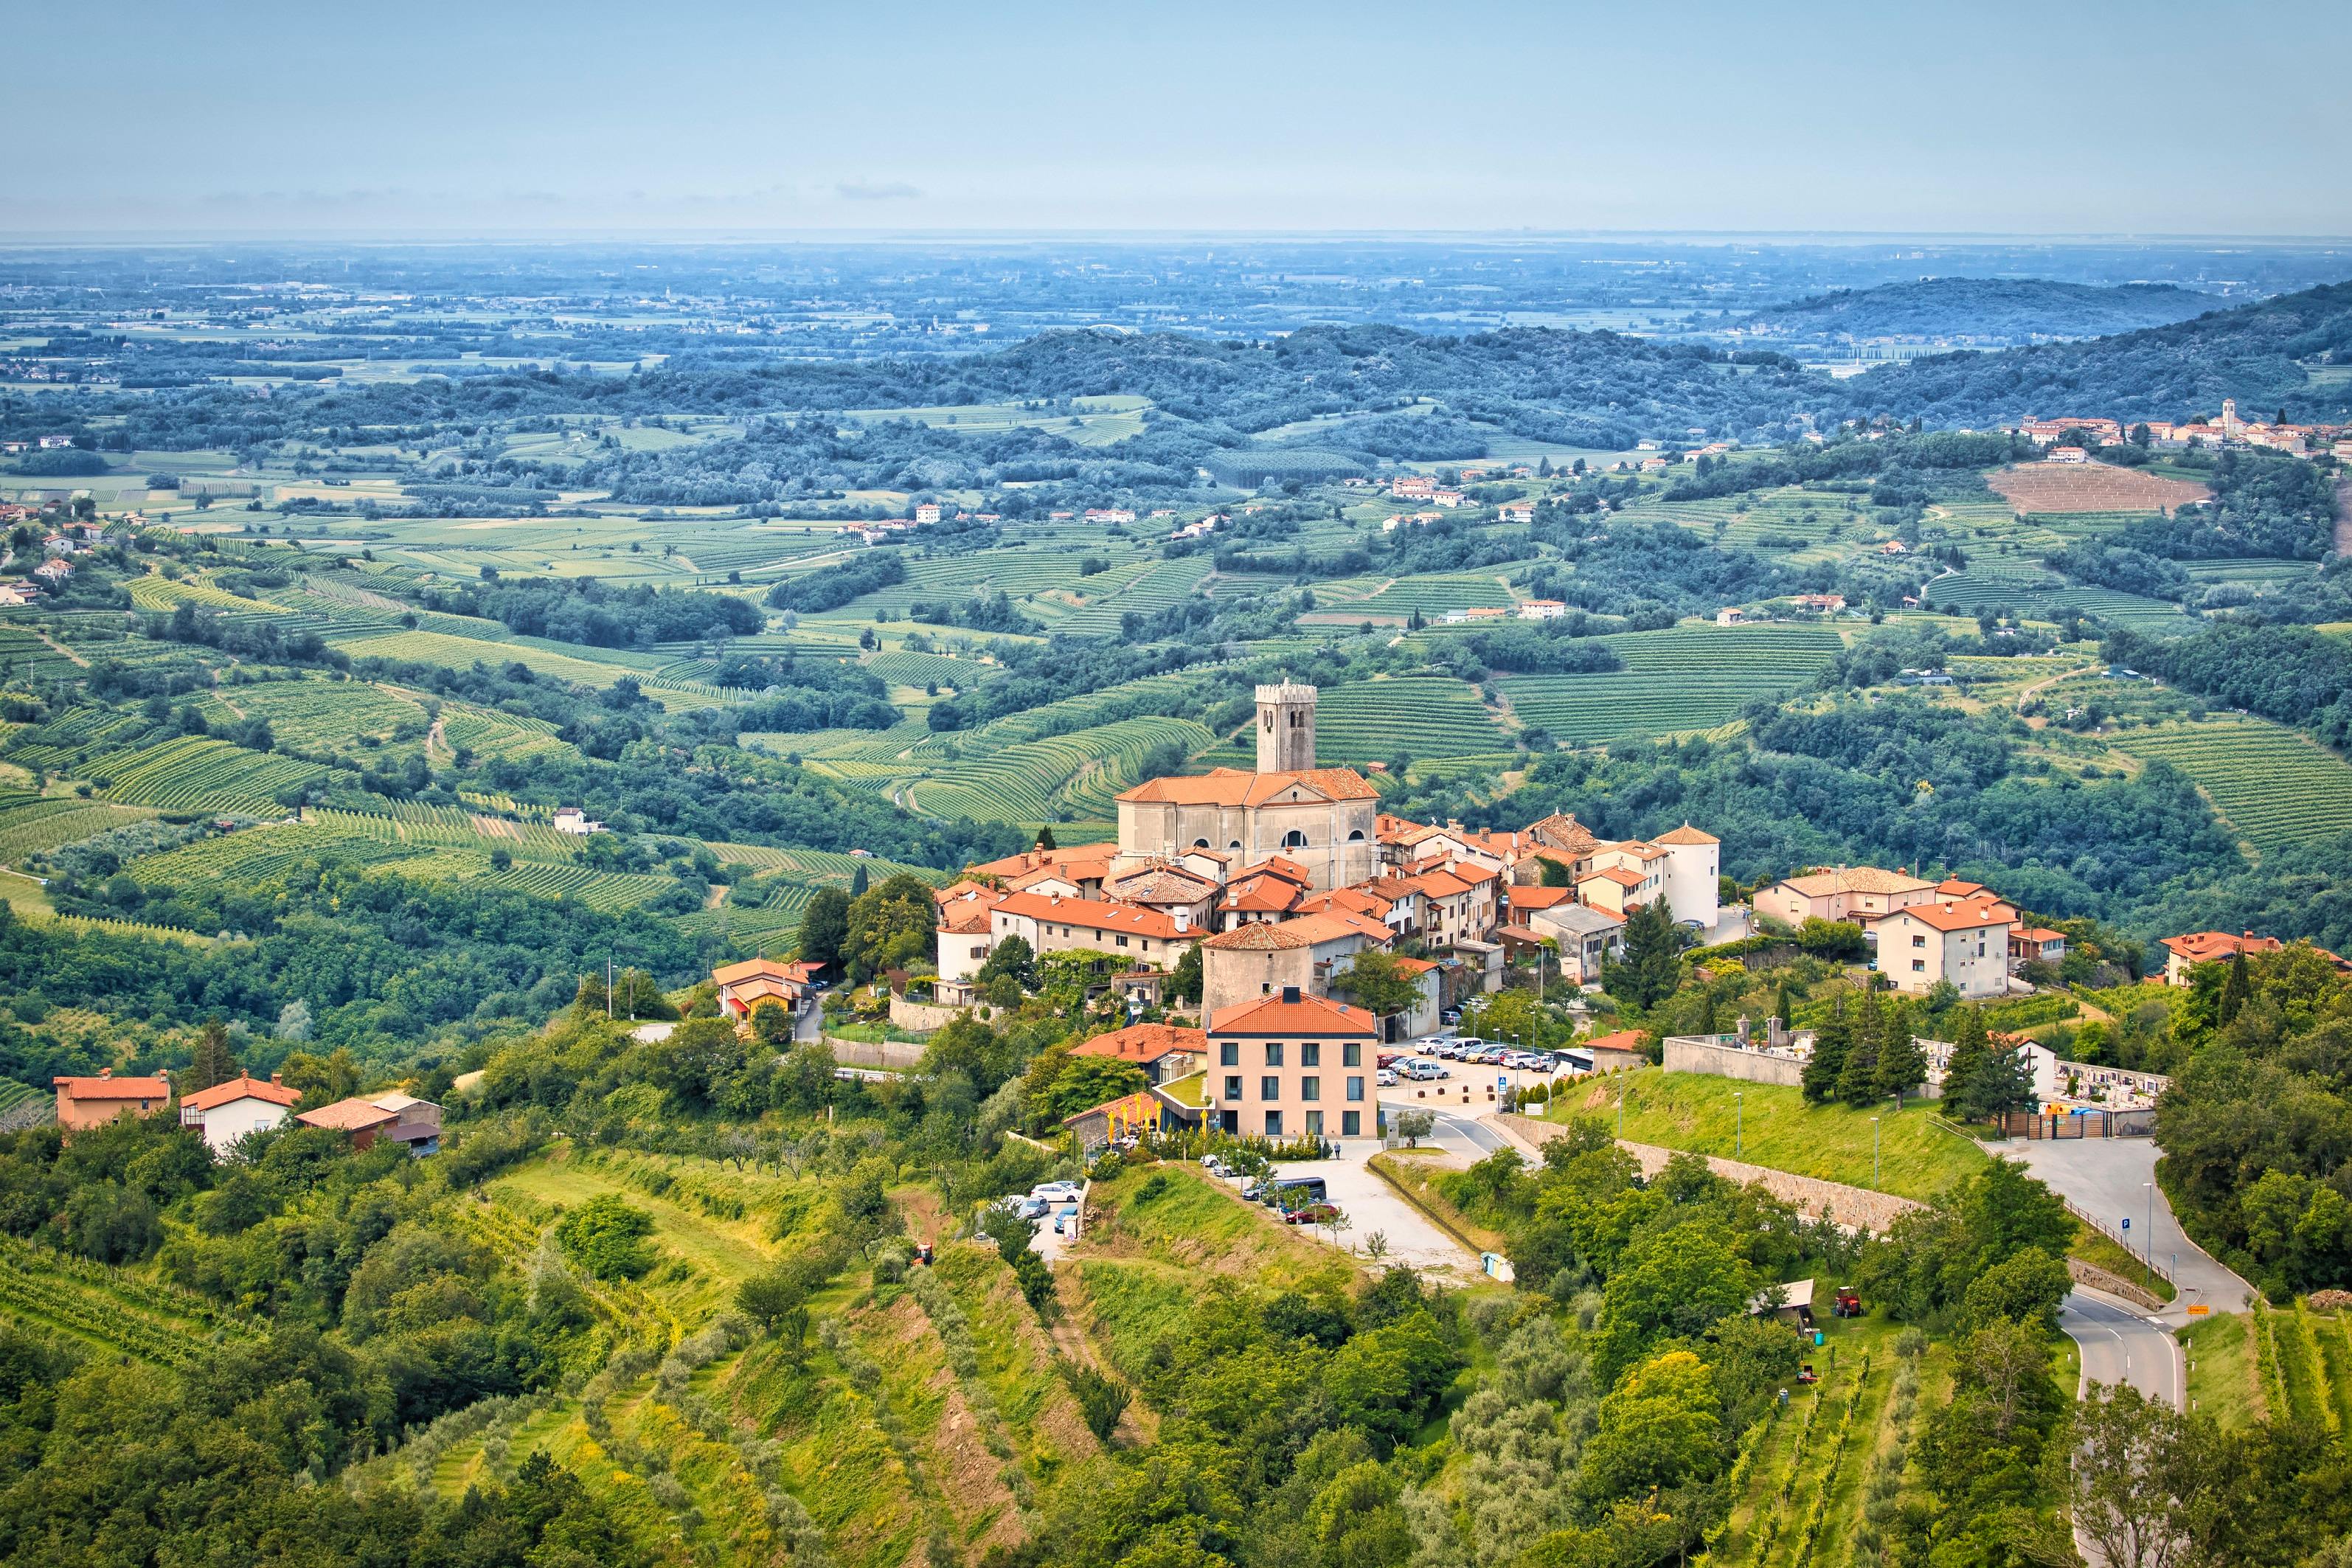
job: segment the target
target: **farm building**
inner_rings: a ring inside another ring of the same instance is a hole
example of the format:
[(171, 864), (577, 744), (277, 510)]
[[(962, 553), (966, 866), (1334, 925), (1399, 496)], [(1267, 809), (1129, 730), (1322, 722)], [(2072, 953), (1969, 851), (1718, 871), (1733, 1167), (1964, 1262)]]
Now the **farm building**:
[(58, 1076), (54, 1080), (58, 1099), (57, 1118), (59, 1128), (70, 1131), (106, 1125), (124, 1114), (146, 1116), (163, 1109), (172, 1095), (168, 1080), (159, 1077), (115, 1077), (110, 1068), (93, 1077)]
[(200, 1129), (205, 1141), (216, 1154), (224, 1153), (247, 1134), (280, 1126), (301, 1098), (300, 1091), (286, 1087), (276, 1073), (264, 1081), (241, 1074), (237, 1078), (184, 1096), (181, 1102), (181, 1125)]

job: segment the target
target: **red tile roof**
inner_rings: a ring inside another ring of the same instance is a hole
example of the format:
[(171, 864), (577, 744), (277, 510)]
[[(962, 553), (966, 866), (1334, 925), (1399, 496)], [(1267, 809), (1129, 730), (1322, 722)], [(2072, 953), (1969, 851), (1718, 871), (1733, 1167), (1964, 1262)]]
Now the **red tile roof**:
[(1062, 866), (1076, 862), (1108, 862), (1120, 851), (1115, 841), (1053, 849), (1034, 849), (969, 868), (971, 875), (1011, 877), (1046, 868)]
[(2242, 952), (2251, 954), (2279, 951), (2284, 944), (2277, 938), (2255, 936), (2250, 932), (2239, 936), (2213, 930), (2162, 939), (2162, 944), (2189, 963), (2197, 963), (2229, 958)]
[(348, 1098), (320, 1109), (298, 1114), (296, 1120), (309, 1126), (342, 1131), (360, 1131), (390, 1123), (397, 1120), (397, 1113), (362, 1098)]
[(1618, 1030), (1580, 1043), (1585, 1049), (1610, 1049), (1632, 1051), (1639, 1050), (1644, 1037), (1641, 1030)]
[(1147, 1065), (1171, 1054), (1181, 1052), (1205, 1053), (1206, 1038), (1204, 1030), (1155, 1023), (1143, 1023), (1093, 1037), (1072, 1049), (1074, 1055), (1102, 1057)]
[(2016, 914), (2012, 909), (1993, 900), (1981, 898), (1955, 902), (1925, 903), (1907, 906), (1887, 918), (1912, 917), (1939, 931), (1948, 932), (2015, 923)]
[(286, 1107), (298, 1103), (302, 1097), (300, 1092), (276, 1081), (254, 1079), (242, 1073), (238, 1078), (184, 1096), (181, 1102), (184, 1109), (208, 1110), (246, 1099), (254, 1099)]
[(65, 1091), (69, 1098), (79, 1100), (168, 1100), (172, 1091), (168, 1080), (159, 1077), (113, 1077), (110, 1071), (95, 1077), (59, 1076), (53, 1079), (55, 1087)]
[(1301, 992), (1294, 1000), (1282, 994), (1234, 1005), (1221, 1010), (1209, 1020), (1208, 1036), (1224, 1035), (1275, 1036), (1373, 1037), (1375, 1021), (1367, 1010)]
[(1237, 806), (1265, 805), (1295, 786), (1316, 798), (1336, 801), (1377, 798), (1377, 791), (1351, 769), (1335, 768), (1259, 773), (1220, 766), (1205, 775), (1165, 777), (1146, 782), (1119, 794), (1116, 799), (1121, 802)]
[(1664, 846), (1691, 846), (1720, 843), (1717, 838), (1694, 827), (1689, 822), (1685, 821), (1681, 826), (1658, 836), (1653, 842)]
[(1172, 916), (1148, 907), (1027, 892), (1009, 894), (996, 905), (995, 912), (1048, 922), (1116, 933), (1134, 933), (1171, 940), (1201, 934), (1197, 926), (1179, 930)]

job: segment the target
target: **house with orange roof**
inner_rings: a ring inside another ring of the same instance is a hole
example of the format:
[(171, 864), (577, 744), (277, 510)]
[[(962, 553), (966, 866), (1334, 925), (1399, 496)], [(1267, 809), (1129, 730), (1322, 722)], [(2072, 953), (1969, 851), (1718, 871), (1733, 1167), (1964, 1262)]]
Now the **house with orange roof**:
[(1195, 929), (1214, 929), (1213, 916), (1221, 892), (1219, 881), (1172, 864), (1150, 864), (1108, 878), (1105, 889), (1108, 900), (1143, 905), (1172, 914), (1181, 910)]
[(1404, 879), (1404, 883), (1420, 896), (1423, 913), (1413, 933), (1440, 947), (1481, 939), (1493, 924), (1492, 874), (1485, 884), (1474, 882), (1458, 872), (1471, 868), (1433, 868)]
[(1982, 998), (2007, 994), (2010, 988), (2010, 933), (2018, 922), (2017, 910), (1988, 894), (1972, 899), (1913, 902), (1898, 908), (1876, 922), (1877, 968), (1901, 992), (1922, 994), (1944, 981), (1951, 984), (1964, 998)]
[(1752, 901), (1757, 915), (1797, 929), (1808, 919), (1854, 922), (1867, 930), (1897, 910), (1937, 899), (1937, 884), (1902, 870), (1889, 871), (1876, 867), (1836, 867), (1786, 878), (1757, 892)]
[(105, 1126), (122, 1115), (147, 1116), (163, 1110), (172, 1097), (169, 1080), (159, 1077), (116, 1077), (110, 1067), (94, 1076), (57, 1076), (53, 1080), (57, 1095), (57, 1122), (63, 1131), (70, 1131)]
[(395, 1091), (374, 1097), (352, 1097), (296, 1116), (295, 1120), (307, 1126), (348, 1133), (353, 1150), (364, 1152), (380, 1140), (403, 1142), (413, 1155), (423, 1156), (436, 1152), (441, 1127), (441, 1109), (437, 1104)]
[(757, 957), (752, 960), (716, 967), (712, 973), (721, 1011), (730, 1017), (745, 1018), (763, 1002), (773, 1002), (792, 1014), (803, 1006), (814, 990), (814, 977), (823, 965), (811, 962), (792, 962)]
[(1385, 925), (1342, 910), (1302, 915), (1277, 922), (1253, 922), (1207, 938), (1201, 943), (1203, 1013), (1276, 993), (1288, 985), (1317, 994), (1327, 989), (1332, 973), (1344, 969), (1366, 948), (1388, 949), (1395, 935)]
[(1009, 890), (1038, 890), (1070, 897), (1099, 898), (1104, 892), (1103, 882), (1120, 849), (1117, 843), (1098, 843), (1061, 848), (1032, 848), (1022, 853), (968, 868), (967, 876), (996, 881)]
[(241, 1073), (237, 1078), (184, 1095), (180, 1101), (180, 1124), (198, 1129), (215, 1154), (226, 1154), (241, 1137), (280, 1126), (302, 1097), (300, 1091), (284, 1086), (279, 1075), (272, 1073), (266, 1081)]
[(2236, 935), (2213, 930), (2164, 938), (2161, 943), (2168, 951), (2165, 978), (2167, 984), (2185, 987), (2191, 984), (2191, 970), (2203, 963), (2227, 962), (2242, 952), (2250, 956), (2279, 951), (2284, 945), (2279, 939), (2257, 935), (2251, 931)]
[(971, 882), (960, 882), (940, 899), (935, 938), (936, 970), (941, 983), (969, 982), (987, 960), (995, 941), (993, 910), (1010, 894)]
[(2066, 954), (2066, 939), (2063, 933), (2044, 928), (2021, 926), (2011, 930), (2010, 940), (2010, 954), (2013, 966), (2033, 962), (2041, 962), (2055, 964), (2063, 962)]
[(1141, 1023), (1092, 1037), (1071, 1050), (1074, 1056), (1101, 1057), (1126, 1062), (1143, 1068), (1156, 1085), (1199, 1071), (1207, 1058), (1206, 1037), (1203, 1029), (1157, 1023)]
[(1303, 1137), (1356, 1139), (1378, 1132), (1377, 1105), (1372, 1081), (1376, 1024), (1370, 1012), (1286, 986), (1273, 994), (1211, 1012), (1205, 1031), (1211, 1063), (1203, 1093), (1203, 1108), (1213, 1124), (1234, 1135), (1257, 1135), (1277, 1140)]
[(1143, 965), (1171, 970), (1185, 952), (1208, 934), (1181, 910), (1171, 913), (1140, 905), (1024, 892), (1007, 894), (990, 910), (991, 944), (1019, 934), (1038, 955), (1057, 952), (1092, 952), (1130, 959)]

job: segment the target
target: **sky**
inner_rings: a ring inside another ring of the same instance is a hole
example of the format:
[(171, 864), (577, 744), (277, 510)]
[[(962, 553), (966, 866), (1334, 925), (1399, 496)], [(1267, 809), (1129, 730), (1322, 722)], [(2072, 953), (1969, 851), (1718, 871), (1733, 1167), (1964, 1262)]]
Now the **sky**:
[(0, 0), (11, 99), (0, 167), (0, 241), (118, 237), (555, 237), (995, 232), (1646, 231), (2352, 236), (2352, 100), (2340, 74), (2352, 47), (2352, 6), (2342, 4), (1873, 4), (1606, 5), (1457, 0), (1453, 4), (735, 4), (412, 0), (395, 7), (226, 0), (84, 6)]

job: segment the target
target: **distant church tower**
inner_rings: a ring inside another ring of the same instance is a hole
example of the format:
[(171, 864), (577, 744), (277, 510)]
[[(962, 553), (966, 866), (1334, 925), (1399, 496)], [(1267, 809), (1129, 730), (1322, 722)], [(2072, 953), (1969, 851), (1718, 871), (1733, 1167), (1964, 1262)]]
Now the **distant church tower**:
[(1303, 772), (1316, 767), (1316, 687), (1286, 681), (1276, 685), (1259, 685), (1255, 689), (1258, 721), (1256, 772), (1262, 773)]

